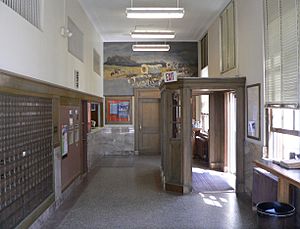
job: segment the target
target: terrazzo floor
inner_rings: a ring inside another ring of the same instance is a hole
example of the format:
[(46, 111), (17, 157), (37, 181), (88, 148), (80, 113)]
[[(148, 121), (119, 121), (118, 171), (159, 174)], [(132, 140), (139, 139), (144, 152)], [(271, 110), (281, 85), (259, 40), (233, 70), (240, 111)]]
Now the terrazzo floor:
[(120, 228), (124, 229), (129, 228), (171, 228), (228, 229), (239, 228), (244, 229), (248, 229), (256, 228), (256, 214), (252, 209), (251, 201), (246, 196), (238, 196), (234, 193), (203, 194), (194, 192), (188, 195), (182, 196), (164, 192), (160, 182), (160, 158), (156, 156), (131, 156), (129, 157), (110, 157), (104, 158), (97, 165), (88, 175), (82, 184), (80, 184), (69, 198), (42, 227), (44, 229), (60, 228), (58, 229), (69, 228), (75, 229), (80, 228)]

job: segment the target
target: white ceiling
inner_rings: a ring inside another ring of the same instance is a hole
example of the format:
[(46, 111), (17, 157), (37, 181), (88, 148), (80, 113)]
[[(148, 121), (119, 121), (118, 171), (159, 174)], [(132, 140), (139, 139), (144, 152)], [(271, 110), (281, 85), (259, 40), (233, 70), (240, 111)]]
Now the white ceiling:
[[(129, 33), (136, 26), (141, 29), (143, 28), (154, 29), (164, 29), (169, 27), (176, 32), (176, 38), (172, 41), (198, 41), (204, 34), (210, 25), (229, 2), (231, 0), (183, 0), (179, 1), (180, 5), (179, 6), (185, 8), (185, 14), (183, 19), (170, 19), (170, 23), (168, 19), (154, 19), (150, 20), (138, 19), (127, 19), (125, 13), (126, 8), (130, 6), (130, 0), (80, 0), (82, 6), (105, 42), (128, 41), (137, 41), (130, 37)], [(133, 7), (176, 7), (176, 0), (133, 0)]]

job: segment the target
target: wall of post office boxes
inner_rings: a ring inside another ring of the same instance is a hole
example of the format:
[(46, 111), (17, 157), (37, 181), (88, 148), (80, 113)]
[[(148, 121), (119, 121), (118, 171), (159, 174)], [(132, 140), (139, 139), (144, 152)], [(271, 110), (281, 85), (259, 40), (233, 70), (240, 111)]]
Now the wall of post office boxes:
[(27, 96), (18, 96), (14, 95), (0, 94), (0, 228), (13, 228), (27, 216), (53, 192), (53, 168), (52, 145), (52, 99)]

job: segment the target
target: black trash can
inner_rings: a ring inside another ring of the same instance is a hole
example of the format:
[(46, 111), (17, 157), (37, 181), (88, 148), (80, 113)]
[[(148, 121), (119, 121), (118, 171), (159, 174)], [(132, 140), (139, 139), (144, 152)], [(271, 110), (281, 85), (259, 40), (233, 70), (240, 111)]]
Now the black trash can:
[(257, 211), (257, 218), (258, 228), (265, 229), (278, 229), (295, 228), (296, 223), (295, 218), (295, 207), (289, 204), (273, 201), (275, 202), (263, 202), (259, 203), (256, 205)]

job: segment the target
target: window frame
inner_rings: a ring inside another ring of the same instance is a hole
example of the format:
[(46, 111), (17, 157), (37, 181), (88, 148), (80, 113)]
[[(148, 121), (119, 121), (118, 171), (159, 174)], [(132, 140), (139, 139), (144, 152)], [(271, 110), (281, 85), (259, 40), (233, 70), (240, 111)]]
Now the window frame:
[[(295, 136), (300, 137), (300, 131), (296, 130), (295, 129), (295, 110), (297, 109), (292, 109), (293, 111), (293, 130), (288, 129), (284, 128), (279, 128), (273, 127), (273, 118), (272, 112), (273, 114), (273, 109), (278, 109), (276, 108), (268, 108), (270, 109), (269, 118), (269, 126), (270, 126), (269, 130), (270, 132), (274, 132), (288, 135), (292, 135)], [(283, 115), (281, 115), (281, 118), (283, 118)], [(285, 109), (287, 108), (283, 108), (281, 109)]]
[(208, 33), (206, 33), (203, 37), (200, 42), (201, 46), (201, 70), (208, 66)]
[[(235, 15), (235, 6), (234, 1), (231, 1), (225, 8), (223, 12), (220, 15), (220, 30), (219, 28), (220, 34), (220, 70), (221, 74), (225, 73), (232, 70), (236, 68), (236, 42)], [(234, 42), (230, 43), (231, 39), (229, 39), (230, 35), (229, 30), (229, 19), (228, 12), (231, 7), (232, 7), (232, 24), (233, 26), (232, 31), (233, 41)], [(231, 67), (229, 62), (231, 58), (229, 54), (228, 55), (230, 48), (233, 48), (233, 60), (232, 65)], [(226, 26), (226, 38), (227, 39), (223, 40), (224, 36), (223, 32), (224, 26), (223, 20), (226, 20), (225, 24)], [(224, 52), (226, 52), (226, 59), (224, 56)], [(223, 43), (227, 43), (224, 46)]]

